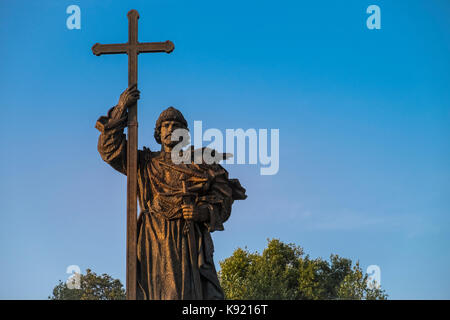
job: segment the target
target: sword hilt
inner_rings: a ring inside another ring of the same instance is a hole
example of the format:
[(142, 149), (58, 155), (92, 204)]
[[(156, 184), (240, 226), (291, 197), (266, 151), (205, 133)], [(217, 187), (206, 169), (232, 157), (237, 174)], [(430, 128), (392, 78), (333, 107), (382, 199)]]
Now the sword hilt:
[[(188, 192), (187, 184), (185, 180), (182, 180), (182, 194), (183, 204), (190, 205), (192, 202), (192, 194)], [(186, 235), (188, 234), (192, 223), (191, 220), (186, 220), (184, 227), (183, 233)]]

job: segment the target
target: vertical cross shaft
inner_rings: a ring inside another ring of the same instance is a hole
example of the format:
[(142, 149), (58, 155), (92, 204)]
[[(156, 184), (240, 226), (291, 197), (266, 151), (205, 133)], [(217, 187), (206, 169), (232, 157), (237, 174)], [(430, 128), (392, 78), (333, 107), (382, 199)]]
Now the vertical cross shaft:
[[(128, 300), (136, 300), (137, 268), (137, 185), (137, 147), (138, 141), (137, 106), (137, 102), (128, 108), (128, 132), (127, 155), (127, 250), (126, 257), (127, 261), (126, 274), (126, 291)], [(129, 27), (128, 32), (128, 86), (137, 83), (137, 44), (138, 22), (139, 15), (135, 9), (128, 12)]]
[[(128, 108), (128, 130), (127, 153), (127, 252), (126, 287), (127, 299), (132, 300), (136, 299), (137, 271), (137, 252), (136, 248), (137, 240), (137, 150), (138, 125), (137, 120), (137, 102)], [(139, 15), (136, 10), (130, 10), (127, 15), (129, 21), (128, 36), (128, 43), (124, 44), (102, 44), (96, 43), (92, 48), (93, 53), (98, 56), (102, 54), (128, 54), (128, 85), (137, 84), (137, 57), (139, 53), (150, 52), (163, 52), (170, 53), (175, 49), (172, 41), (147, 43), (138, 43), (138, 23)]]

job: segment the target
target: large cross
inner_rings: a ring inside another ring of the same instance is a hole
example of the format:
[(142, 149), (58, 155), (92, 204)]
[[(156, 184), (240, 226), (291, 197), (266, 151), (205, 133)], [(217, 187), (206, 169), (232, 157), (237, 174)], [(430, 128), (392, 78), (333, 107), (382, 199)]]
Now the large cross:
[[(128, 108), (128, 126), (127, 159), (127, 248), (126, 289), (127, 299), (136, 300), (136, 286), (137, 280), (136, 276), (137, 256), (136, 246), (137, 242), (137, 124), (137, 103)], [(174, 50), (174, 45), (171, 41), (142, 43), (138, 42), (138, 23), (139, 15), (136, 10), (130, 10), (127, 15), (129, 21), (128, 38), (128, 42), (119, 44), (102, 44), (96, 43), (92, 48), (93, 53), (98, 56), (102, 54), (128, 54), (128, 85), (137, 84), (137, 56), (139, 53), (156, 52), (164, 52), (169, 53)]]

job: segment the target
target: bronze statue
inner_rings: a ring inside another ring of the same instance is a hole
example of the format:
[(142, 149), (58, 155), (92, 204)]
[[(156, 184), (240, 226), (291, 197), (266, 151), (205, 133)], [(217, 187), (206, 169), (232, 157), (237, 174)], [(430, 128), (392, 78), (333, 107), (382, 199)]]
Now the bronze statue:
[[(163, 111), (156, 124), (155, 137), (162, 147), (160, 152), (152, 152), (147, 148), (137, 151), (137, 102), (139, 95), (137, 88), (138, 55), (142, 53), (155, 52), (171, 53), (174, 49), (174, 45), (171, 41), (159, 42), (138, 42), (138, 23), (139, 15), (136, 10), (130, 10), (127, 15), (128, 19), (128, 42), (115, 44), (95, 44), (91, 50), (97, 56), (107, 54), (128, 54), (128, 88), (120, 97), (118, 105), (112, 108), (105, 117), (99, 117), (95, 127), (102, 132), (99, 138), (98, 149), (103, 159), (119, 172), (127, 175), (127, 270), (126, 287), (127, 299), (222, 299), (223, 295), (213, 263), (213, 244), (209, 233), (218, 230), (223, 230), (223, 224), (229, 217), (233, 200), (246, 199), (245, 190), (236, 179), (228, 179), (228, 172), (217, 163), (209, 164), (195, 161), (179, 164), (172, 163), (171, 151), (176, 143), (171, 140), (172, 132), (178, 128), (187, 128), (187, 122), (179, 111), (173, 108)], [(137, 202), (138, 197), (141, 212), (137, 221)], [(124, 135), (123, 130), (127, 126), (128, 140)]]
[[(179, 142), (171, 140), (172, 132), (178, 128), (188, 128), (187, 122), (181, 112), (172, 107), (163, 111), (156, 122), (154, 136), (157, 142), (161, 144), (161, 151), (154, 152), (145, 147), (138, 151), (137, 167), (138, 197), (141, 210), (137, 224), (137, 299), (223, 299), (224, 295), (219, 283), (213, 259), (213, 244), (210, 233), (217, 230), (223, 230), (223, 223), (229, 218), (234, 200), (241, 200), (246, 198), (245, 190), (236, 179), (229, 179), (227, 171), (218, 163), (209, 164), (194, 162), (174, 164), (171, 157), (172, 148)], [(109, 110), (108, 114), (99, 118), (95, 127), (101, 132), (98, 143), (98, 150), (103, 160), (123, 174), (127, 175), (127, 140), (123, 131), (128, 122), (127, 109), (136, 104), (140, 94), (136, 85), (132, 85), (121, 94), (118, 104)]]

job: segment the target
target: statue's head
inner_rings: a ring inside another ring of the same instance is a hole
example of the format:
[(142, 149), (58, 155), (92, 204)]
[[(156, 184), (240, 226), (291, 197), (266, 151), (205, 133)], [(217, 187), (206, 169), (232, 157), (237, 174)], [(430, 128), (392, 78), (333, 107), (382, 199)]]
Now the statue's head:
[(181, 112), (175, 108), (169, 107), (161, 113), (159, 117), (156, 122), (155, 130), (154, 131), (154, 135), (156, 142), (160, 144), (172, 146), (176, 145), (179, 141), (172, 141), (171, 136), (172, 132), (177, 129), (187, 129), (188, 127), (187, 122)]

